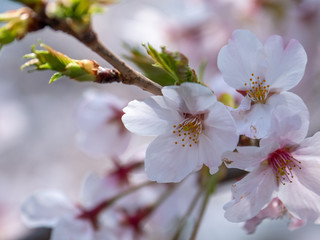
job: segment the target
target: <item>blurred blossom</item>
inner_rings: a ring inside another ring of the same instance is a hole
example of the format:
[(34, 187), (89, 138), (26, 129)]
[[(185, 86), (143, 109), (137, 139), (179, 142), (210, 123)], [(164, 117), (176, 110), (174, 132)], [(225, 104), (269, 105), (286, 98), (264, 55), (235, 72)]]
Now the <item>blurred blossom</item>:
[(92, 90), (88, 90), (83, 94), (83, 99), (78, 108), (75, 115), (77, 124), (79, 131), (77, 138), (78, 146), (86, 153), (92, 156), (119, 156), (125, 151), (129, 143), (131, 135), (125, 128), (121, 120), (123, 113), (122, 108), (126, 106), (126, 101), (122, 100), (113, 94)]
[[(186, 220), (185, 224), (180, 235), (180, 239), (189, 239), (191, 234), (191, 230), (196, 220), (196, 217), (199, 211), (199, 205), (204, 195), (199, 194), (199, 190), (200, 186), (199, 177), (197, 174), (192, 174), (182, 182), (166, 200), (158, 207), (150, 218), (146, 225), (147, 235), (150, 234), (150, 236), (157, 236), (153, 239), (172, 239), (177, 233), (178, 229), (182, 227), (181, 225), (183, 220)], [(187, 219), (183, 219), (186, 213), (191, 210), (191, 211)]]
[[(102, 239), (109, 235), (106, 231), (105, 227), (99, 218), (101, 213), (104, 209), (103, 206), (108, 204), (108, 199), (115, 193), (114, 189), (109, 191), (113, 184), (109, 184), (108, 179), (101, 178), (91, 173), (86, 179), (84, 183), (81, 198), (82, 200), (80, 204), (73, 204), (70, 200), (66, 198), (64, 194), (55, 190), (46, 190), (37, 192), (30, 196), (22, 205), (22, 216), (25, 223), (30, 227), (52, 227), (53, 229), (51, 240), (57, 240), (70, 239), (93, 240)], [(120, 192), (118, 188), (116, 192)]]

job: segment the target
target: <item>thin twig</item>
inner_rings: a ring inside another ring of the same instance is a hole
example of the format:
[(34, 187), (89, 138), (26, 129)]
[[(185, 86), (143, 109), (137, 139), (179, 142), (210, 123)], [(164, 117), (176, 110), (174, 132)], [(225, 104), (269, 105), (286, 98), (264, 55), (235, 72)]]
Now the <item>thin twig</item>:
[(129, 188), (129, 189), (126, 190), (122, 192), (108, 200), (108, 204), (112, 204), (113, 203), (119, 199), (127, 195), (140, 189), (141, 188), (142, 188), (149, 185), (155, 184), (155, 182), (147, 181), (142, 183)]
[(203, 201), (199, 215), (191, 236), (190, 240), (195, 240), (200, 226), (205, 212), (207, 206), (211, 195), (214, 188), (217, 182), (217, 176), (215, 175), (211, 175), (207, 186), (207, 190), (204, 198)]
[(54, 30), (58, 31), (62, 31), (74, 37), (84, 44), (100, 56), (114, 67), (120, 72), (120, 77), (119, 81), (125, 84), (131, 85), (135, 85), (146, 91), (148, 91), (156, 95), (162, 95), (161, 90), (161, 86), (143, 75), (132, 68), (127, 64), (120, 58), (105, 46), (102, 43), (97, 37), (97, 35), (92, 29), (89, 25), (88, 29), (80, 34), (72, 30), (68, 25), (68, 24), (61, 20), (48, 18), (45, 14), (39, 16), (40, 20), (39, 21), (43, 22)]
[(183, 229), (185, 225), (186, 221), (191, 214), (193, 210), (196, 205), (196, 204), (201, 196), (202, 188), (199, 188), (197, 192), (193, 198), (191, 203), (187, 211), (181, 219), (176, 232), (175, 233), (172, 239), (173, 240), (178, 240)]

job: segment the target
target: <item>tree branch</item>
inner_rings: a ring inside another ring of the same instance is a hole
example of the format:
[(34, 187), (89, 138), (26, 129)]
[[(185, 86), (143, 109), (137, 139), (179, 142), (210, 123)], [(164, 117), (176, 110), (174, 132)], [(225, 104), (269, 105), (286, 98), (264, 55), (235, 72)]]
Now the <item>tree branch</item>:
[(96, 34), (90, 26), (84, 31), (82, 33), (78, 33), (74, 31), (63, 21), (56, 19), (52, 19), (47, 17), (45, 14), (46, 13), (38, 15), (38, 21), (45, 23), (44, 25), (48, 26), (57, 31), (61, 31), (73, 36), (103, 58), (120, 72), (120, 77), (116, 80), (126, 84), (131, 85), (135, 85), (146, 91), (147, 91), (156, 95), (162, 95), (161, 90), (161, 86), (143, 75), (132, 68), (115, 54), (101, 43)]

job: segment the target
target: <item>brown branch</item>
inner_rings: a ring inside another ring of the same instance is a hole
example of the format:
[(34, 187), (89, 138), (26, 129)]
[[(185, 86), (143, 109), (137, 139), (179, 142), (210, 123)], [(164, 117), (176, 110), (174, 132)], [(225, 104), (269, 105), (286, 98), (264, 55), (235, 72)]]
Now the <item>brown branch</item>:
[(101, 43), (97, 37), (96, 33), (92, 29), (90, 25), (85, 31), (79, 33), (75, 32), (70, 28), (66, 22), (57, 19), (53, 19), (49, 18), (44, 14), (38, 14), (38, 21), (43, 22), (48, 26), (57, 31), (61, 31), (73, 36), (88, 47), (93, 51), (99, 55), (119, 71), (121, 77), (115, 78), (117, 82), (121, 82), (125, 84), (131, 85), (135, 85), (146, 91), (150, 92), (156, 95), (162, 95), (161, 90), (161, 86), (146, 77), (132, 68), (115, 54)]

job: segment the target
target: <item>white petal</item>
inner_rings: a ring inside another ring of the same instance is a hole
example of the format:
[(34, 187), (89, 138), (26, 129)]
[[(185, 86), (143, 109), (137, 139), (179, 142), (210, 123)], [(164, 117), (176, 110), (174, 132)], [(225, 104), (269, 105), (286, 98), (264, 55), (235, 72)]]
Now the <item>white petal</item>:
[(290, 213), (295, 217), (305, 220), (313, 222), (320, 223), (320, 196), (303, 185), (295, 176), (291, 183), (287, 183), (284, 186), (280, 185), (278, 196), (279, 198), (284, 204)]
[(93, 90), (89, 90), (84, 93), (84, 100), (79, 106), (77, 110), (75, 115), (76, 119), (76, 123), (79, 129), (88, 131), (96, 128), (96, 126), (104, 125), (111, 119), (115, 117), (115, 115), (122, 112), (122, 108), (126, 105), (124, 101), (121, 100), (114, 95)]
[(210, 174), (212, 174), (216, 173), (219, 169), (219, 167), (222, 163), (222, 153), (224, 152), (223, 145), (219, 140), (217, 143), (216, 139), (211, 139), (207, 136), (204, 134), (200, 137), (199, 142), (199, 161), (206, 165), (210, 170)]
[(257, 215), (264, 206), (271, 201), (273, 191), (276, 189), (276, 181), (272, 169), (267, 166), (263, 166), (250, 173), (244, 178), (238, 182), (232, 185), (232, 191), (234, 199), (230, 202), (225, 205), (224, 207), (225, 211), (226, 209), (225, 216), (229, 221), (235, 222), (239, 222), (247, 220)]
[(107, 199), (112, 197), (122, 189), (120, 187), (116, 185), (115, 181), (113, 181), (109, 178), (105, 177), (101, 177), (94, 173), (90, 173), (86, 178), (83, 184), (81, 195), (82, 202), (84, 207), (90, 209)]
[(160, 182), (158, 183), (175, 182), (179, 182), (183, 179), (189, 174), (193, 171), (196, 170), (199, 165), (198, 147), (196, 145), (191, 147), (188, 146), (182, 147), (181, 143), (175, 145), (176, 137), (164, 135), (155, 139), (149, 146), (146, 153), (145, 168), (147, 175), (150, 180)]
[(73, 218), (62, 218), (57, 224), (53, 230), (51, 238), (51, 240), (95, 240), (94, 235), (94, 231), (92, 227), (90, 222)]
[(245, 147), (239, 147), (237, 148), (237, 152), (227, 152), (223, 155), (223, 159), (227, 167), (233, 168), (237, 168), (249, 171), (259, 166), (262, 160), (266, 159), (271, 150), (267, 147), (263, 148), (251, 146), (247, 146)]
[[(273, 110), (273, 106), (270, 106), (270, 104), (262, 104), (258, 103), (251, 106), (251, 109), (243, 111), (244, 108), (240, 108), (233, 111), (232, 110), (232, 114), (236, 122), (239, 133), (251, 138), (261, 138), (267, 135), (270, 130), (271, 118), (271, 111)], [(242, 100), (247, 104), (248, 100)]]
[(177, 107), (181, 112), (195, 114), (204, 112), (206, 110), (215, 103), (217, 102), (216, 96), (213, 93), (209, 88), (197, 83), (184, 83), (179, 86), (169, 86), (162, 88), (163, 95), (169, 99), (177, 104)]
[(306, 106), (301, 98), (297, 95), (293, 93), (289, 92), (281, 92), (283, 93), (273, 95), (269, 98), (267, 102), (274, 110), (274, 117), (275, 122), (272, 127), (272, 134), (271, 138), (277, 138), (281, 140), (285, 140), (286, 139), (296, 143), (300, 143), (305, 137), (307, 133), (309, 125), (309, 112)]
[(122, 118), (123, 123), (128, 130), (137, 134), (147, 136), (154, 136), (159, 135), (164, 133), (176, 123), (181, 119), (181, 118), (177, 111), (167, 106), (167, 101), (165, 101), (163, 96), (152, 96), (141, 102), (136, 100), (130, 102), (123, 110), (125, 113)]
[(204, 120), (205, 124), (204, 131), (201, 135), (199, 141), (199, 160), (210, 168), (210, 173), (212, 174), (216, 172), (221, 164), (222, 154), (226, 151), (234, 150), (238, 142), (239, 136), (233, 119), (230, 113), (222, 103), (217, 102), (210, 110), (211, 110), (207, 116)]
[(302, 163), (298, 165), (302, 168), (294, 168), (295, 173), (297, 176), (299, 181), (306, 187), (320, 196), (320, 187), (319, 189), (320, 181), (320, 146), (320, 131), (312, 137), (305, 139), (299, 146), (297, 150), (292, 153), (292, 156), (296, 159)]
[(266, 63), (263, 59), (262, 44), (253, 33), (247, 30), (235, 30), (232, 35), (232, 39), (229, 40), (228, 45), (224, 46), (220, 51), (218, 57), (218, 67), (222, 73), (224, 80), (231, 86), (237, 89), (245, 89), (244, 83), (249, 81), (252, 73), (259, 74), (258, 70), (260, 67), (259, 65)]
[(55, 225), (60, 218), (67, 216), (73, 216), (80, 212), (69, 202), (63, 194), (57, 191), (52, 191), (46, 190), (48, 191), (44, 191), (38, 192), (30, 196), (22, 205), (21, 209), (22, 213), (22, 217), (25, 223), (30, 227), (38, 227), (42, 226), (47, 227), (51, 227)]
[[(278, 107), (285, 107), (290, 113), (290, 115), (294, 114), (298, 114), (301, 119), (302, 126), (295, 131), (284, 131), (285, 127), (281, 131), (281, 139), (289, 138), (297, 141), (301, 141), (305, 136), (307, 132), (309, 123), (309, 113), (307, 108), (303, 101), (300, 97), (293, 93), (284, 91), (284, 92), (270, 96), (265, 104), (256, 104), (252, 105), (250, 110), (245, 110), (245, 107), (237, 109), (231, 113), (234, 117), (238, 128), (239, 133), (247, 136), (251, 138), (262, 138), (267, 136), (271, 133), (278, 134), (279, 137), (280, 129), (277, 128), (274, 132), (275, 126), (271, 130), (271, 124), (273, 117), (273, 111)], [(243, 100), (246, 106), (247, 102)], [(286, 124), (284, 120), (282, 124)], [(280, 114), (281, 117), (281, 111)]]
[(281, 91), (288, 90), (292, 88), (298, 84), (302, 78), (304, 73), (307, 61), (307, 56), (305, 51), (302, 45), (298, 41), (294, 39), (290, 40), (286, 47), (284, 49), (284, 44), (282, 38), (275, 35), (268, 38), (265, 43), (264, 46), (267, 62), (268, 60), (268, 69), (265, 77), (271, 88), (281, 89)]

